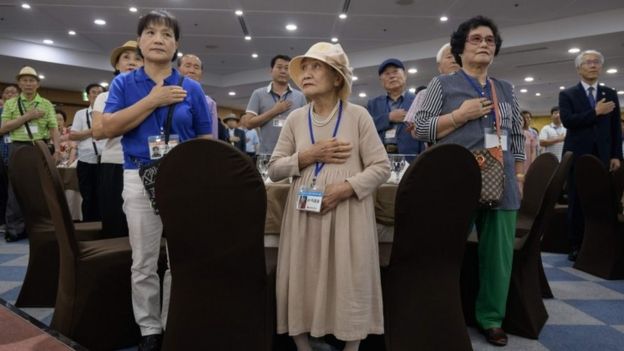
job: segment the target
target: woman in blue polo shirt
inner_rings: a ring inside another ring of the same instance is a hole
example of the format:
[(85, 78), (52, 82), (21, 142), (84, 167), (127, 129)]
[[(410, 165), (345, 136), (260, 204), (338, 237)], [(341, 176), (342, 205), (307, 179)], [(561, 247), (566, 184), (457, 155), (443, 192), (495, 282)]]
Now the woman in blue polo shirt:
[(165, 10), (154, 10), (140, 19), (138, 26), (138, 47), (144, 59), (144, 67), (118, 76), (112, 82), (102, 121), (104, 133), (109, 138), (121, 135), (124, 155), (124, 187), (123, 192), (124, 208), (128, 221), (130, 243), (132, 248), (132, 299), (135, 318), (143, 336), (138, 350), (160, 350), (162, 330), (166, 323), (170, 277), (167, 270), (163, 286), (163, 312), (161, 321), (159, 277), (156, 273), (162, 232), (162, 220), (152, 209), (138, 173), (139, 166), (149, 163), (163, 153), (152, 153), (155, 139), (163, 135), (169, 108), (174, 105), (171, 132), (171, 140), (185, 141), (197, 137), (209, 137), (211, 130), (211, 115), (201, 85), (190, 79), (181, 80), (182, 76), (171, 64), (176, 57), (179, 37), (179, 28), (177, 20)]

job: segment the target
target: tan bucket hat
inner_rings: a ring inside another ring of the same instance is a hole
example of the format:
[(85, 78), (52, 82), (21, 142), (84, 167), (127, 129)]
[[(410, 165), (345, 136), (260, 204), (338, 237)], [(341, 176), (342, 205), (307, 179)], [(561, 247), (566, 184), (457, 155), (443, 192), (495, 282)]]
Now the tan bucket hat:
[(235, 120), (239, 121), (240, 119), (241, 118), (236, 115), (237, 114), (231, 113), (222, 118), (223, 122), (227, 122), (227, 121), (232, 119)]
[(16, 80), (18, 80), (23, 76), (30, 76), (34, 77), (37, 81), (39, 81), (39, 77), (35, 69), (29, 66), (25, 66), (21, 68), (17, 76), (16, 75)]
[(137, 47), (137, 42), (134, 40), (130, 40), (125, 43), (121, 46), (114, 49), (111, 54), (110, 59), (111, 66), (115, 69), (116, 68), (116, 64), (119, 58), (119, 57), (123, 52), (128, 50), (132, 50), (136, 51)]
[(309, 50), (303, 55), (293, 58), (289, 64), (289, 74), (297, 86), (301, 89), (301, 80), (303, 73), (301, 69), (301, 61), (305, 58), (310, 58), (318, 60), (327, 64), (331, 67), (343, 77), (345, 82), (339, 94), (341, 100), (346, 101), (350, 95), (352, 82), (352, 69), (349, 64), (349, 60), (341, 45), (324, 42), (320, 42), (311, 46)]

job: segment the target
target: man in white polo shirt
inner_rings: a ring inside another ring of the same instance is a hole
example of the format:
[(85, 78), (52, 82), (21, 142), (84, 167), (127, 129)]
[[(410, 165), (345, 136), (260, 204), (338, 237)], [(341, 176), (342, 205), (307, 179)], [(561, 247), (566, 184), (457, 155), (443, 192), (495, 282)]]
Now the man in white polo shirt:
[(89, 100), (89, 107), (78, 111), (75, 115), (73, 120), (69, 139), (78, 142), (78, 156), (77, 173), (82, 201), (82, 215), (83, 221), (91, 222), (101, 220), (101, 215), (99, 201), (99, 186), (98, 182), (101, 153), (105, 142), (93, 140), (92, 125), (93, 104), (98, 95), (104, 91), (103, 86), (93, 83), (87, 86), (85, 90)]
[(545, 148), (544, 152), (548, 152), (553, 154), (561, 161), (564, 142), (566, 134), (566, 128), (562, 125), (558, 106), (556, 106), (551, 109), (551, 117), (552, 123), (544, 126), (541, 130), (539, 136), (539, 140), (540, 146)]

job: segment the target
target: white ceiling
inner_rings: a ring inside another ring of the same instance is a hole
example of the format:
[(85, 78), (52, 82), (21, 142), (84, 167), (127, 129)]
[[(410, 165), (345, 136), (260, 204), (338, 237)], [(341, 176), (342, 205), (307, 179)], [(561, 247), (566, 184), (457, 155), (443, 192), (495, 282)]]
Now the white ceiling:
[[(606, 56), (606, 68), (616, 67), (620, 71), (614, 75), (604, 74), (602, 81), (619, 90), (624, 90), (624, 0), (595, 0), (591, 2), (578, 0), (437, 0), (351, 0), (347, 20), (338, 19), (346, 0), (202, 0), (160, 0), (156, 1), (130, 0), (88, 1), (34, 0), (27, 2), (33, 7), (29, 10), (22, 9), (19, 2), (0, 2), (0, 81), (11, 82), (19, 68), (26, 63), (32, 65), (45, 75), (44, 86), (78, 91), (90, 82), (109, 81), (112, 76), (108, 59), (111, 49), (136, 36), (136, 26), (139, 16), (154, 8), (167, 8), (177, 17), (181, 25), (181, 52), (198, 54), (204, 62), (204, 88), (220, 105), (244, 109), (252, 90), (267, 83), (269, 59), (280, 52), (293, 56), (304, 53), (313, 43), (337, 36), (348, 54), (359, 80), (354, 84), (352, 101), (365, 105), (368, 98), (383, 93), (378, 81), (376, 66), (387, 57), (396, 57), (405, 61), (407, 67), (417, 67), (418, 73), (408, 77), (408, 86), (426, 85), (436, 72), (434, 55), (461, 21), (476, 14), (483, 14), (496, 20), (503, 37), (503, 48), (490, 71), (493, 76), (511, 81), (518, 88), (528, 88), (526, 95), (518, 93), (522, 107), (539, 114), (548, 112), (551, 106), (556, 105), (559, 86), (570, 86), (577, 81), (573, 63), (574, 55), (567, 53), (568, 48), (597, 49)], [(238, 17), (233, 12), (238, 9), (244, 10), (244, 20), (253, 39), (245, 42)], [(290, 22), (298, 24), (297, 32), (287, 32), (283, 26)], [(101, 27), (92, 23), (95, 18), (105, 19), (107, 24)], [(523, 78), (530, 75), (536, 78), (533, 83), (525, 83)], [(42, 39), (52, 39), (54, 44), (50, 46), (42, 44)], [(439, 21), (441, 15), (449, 16), (449, 21), (445, 23)], [(130, 6), (139, 7), (138, 13), (128, 12)], [(66, 33), (74, 29), (78, 34), (72, 37)], [(365, 92), (369, 97), (359, 98), (359, 92)], [(252, 51), (260, 55), (256, 60), (251, 57)], [(228, 96), (228, 91), (236, 91), (236, 97)]]

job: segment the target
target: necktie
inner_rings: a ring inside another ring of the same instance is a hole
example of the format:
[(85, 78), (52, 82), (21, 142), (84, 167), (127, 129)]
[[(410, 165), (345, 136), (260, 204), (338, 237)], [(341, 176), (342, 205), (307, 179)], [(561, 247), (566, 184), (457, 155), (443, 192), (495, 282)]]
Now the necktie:
[(590, 86), (588, 89), (588, 97), (590, 105), (593, 108), (591, 109), (595, 108), (596, 104), (596, 101), (593, 94), (594, 89), (595, 88)]

